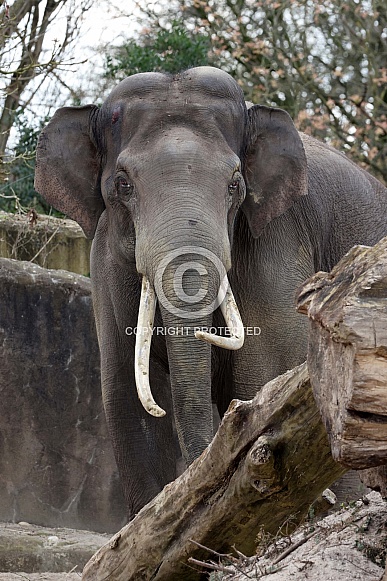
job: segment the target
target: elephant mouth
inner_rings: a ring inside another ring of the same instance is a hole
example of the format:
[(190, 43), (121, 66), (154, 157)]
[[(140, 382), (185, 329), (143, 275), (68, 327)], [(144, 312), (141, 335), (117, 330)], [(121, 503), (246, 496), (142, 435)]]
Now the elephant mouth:
[[(156, 417), (162, 417), (166, 413), (155, 401), (152, 395), (149, 379), (149, 362), (152, 338), (152, 333), (157, 300), (156, 293), (149, 279), (143, 275), (140, 303), (138, 316), (135, 352), (135, 376), (136, 386), (139, 398), (145, 410), (150, 414)], [(198, 339), (228, 350), (239, 350), (244, 344), (244, 328), (238, 308), (227, 277), (223, 281), (226, 287), (225, 297), (220, 306), (228, 331), (227, 336), (221, 336), (203, 331), (196, 331), (194, 336)]]

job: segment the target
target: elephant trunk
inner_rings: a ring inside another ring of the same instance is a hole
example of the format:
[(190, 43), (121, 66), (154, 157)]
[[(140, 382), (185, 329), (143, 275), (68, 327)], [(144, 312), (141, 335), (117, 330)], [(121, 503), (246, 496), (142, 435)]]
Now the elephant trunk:
[(164, 327), (172, 333), (167, 332), (166, 341), (170, 373), (170, 378), (174, 419), (182, 455), (186, 466), (198, 457), (211, 442), (213, 435), (212, 401), (211, 394), (211, 347), (209, 343), (201, 341), (195, 338), (194, 333), (195, 327), (211, 327), (212, 314), (191, 320), (185, 320), (183, 324), (178, 320), (160, 304)]
[[(243, 327), (225, 274), (230, 267), (230, 247), (227, 232), (227, 224), (224, 201), (219, 204), (215, 195), (211, 195), (211, 204), (204, 192), (213, 191), (209, 184), (192, 192), (192, 177), (185, 168), (190, 167), (192, 156), (187, 159), (180, 153), (161, 178), (157, 195), (147, 197), (147, 206), (139, 210), (140, 218), (136, 227), (136, 268), (143, 276), (143, 289), (137, 333), (136, 360), (136, 377), (139, 396), (146, 410), (153, 415), (164, 415), (153, 398), (149, 384), (149, 359), (154, 311), (157, 297), (164, 328), (169, 366), (174, 418), (180, 445), (185, 463), (189, 464), (205, 449), (212, 439), (211, 360), (211, 344), (235, 350), (243, 345)], [(228, 329), (221, 337), (210, 333), (213, 311), (221, 305)], [(187, 183), (181, 184), (176, 170), (187, 172)], [(195, 179), (199, 182), (199, 174)]]

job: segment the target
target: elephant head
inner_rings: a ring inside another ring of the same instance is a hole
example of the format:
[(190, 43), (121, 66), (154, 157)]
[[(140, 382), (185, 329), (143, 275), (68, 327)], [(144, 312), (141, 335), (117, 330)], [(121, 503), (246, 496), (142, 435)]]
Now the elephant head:
[[(100, 109), (94, 105), (59, 109), (42, 133), (37, 152), (35, 187), (52, 205), (78, 222), (88, 237), (103, 240), (108, 255), (93, 247), (100, 269), (107, 260), (120, 265), (134, 285), (142, 276), (142, 290), (138, 318), (134, 369), (139, 396), (147, 411), (156, 416), (164, 413), (153, 398), (148, 381), (148, 366), (156, 299), (164, 326), (187, 329), (183, 334), (166, 338), (175, 419), (181, 447), (187, 464), (199, 455), (212, 438), (210, 413), (211, 391), (211, 343), (223, 348), (238, 349), (243, 345), (243, 325), (226, 276), (231, 267), (231, 253), (235, 224), (243, 211), (253, 236), (258, 237), (269, 222), (284, 213), (307, 189), (306, 158), (301, 140), (288, 114), (282, 110), (261, 106), (246, 107), (241, 88), (228, 74), (212, 67), (197, 67), (174, 76), (158, 73), (137, 74), (118, 83)], [(227, 330), (222, 336), (209, 333), (213, 312), (220, 303)], [(99, 341), (110, 330), (99, 327)], [(96, 309), (97, 322), (101, 306), (98, 302)]]

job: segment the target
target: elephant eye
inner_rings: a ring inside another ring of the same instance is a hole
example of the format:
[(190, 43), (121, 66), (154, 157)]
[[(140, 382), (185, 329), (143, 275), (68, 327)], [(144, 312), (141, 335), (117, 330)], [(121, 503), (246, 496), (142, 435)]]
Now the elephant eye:
[(123, 177), (119, 176), (116, 180), (115, 182), (117, 193), (121, 196), (129, 196), (133, 193), (134, 187), (134, 186)]
[(239, 171), (235, 171), (231, 181), (228, 186), (228, 192), (231, 198), (232, 197), (233, 197), (239, 192), (241, 183), (243, 180), (241, 173)]
[(229, 184), (228, 189), (230, 196), (234, 196), (238, 191), (239, 187), (239, 180), (235, 180)]

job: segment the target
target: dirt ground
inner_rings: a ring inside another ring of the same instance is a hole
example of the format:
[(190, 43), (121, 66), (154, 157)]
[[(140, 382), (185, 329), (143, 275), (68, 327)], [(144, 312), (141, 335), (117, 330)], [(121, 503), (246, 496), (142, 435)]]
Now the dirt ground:
[[(267, 581), (365, 581), (387, 581), (384, 571), (387, 552), (387, 503), (377, 492), (371, 492), (362, 501), (352, 502), (344, 509), (330, 515), (324, 519), (309, 523), (290, 536), (264, 539), (258, 549), (258, 556), (253, 558), (236, 558), (220, 562), (208, 556), (213, 565), (208, 568), (212, 581), (244, 581), (248, 579)], [(108, 541), (111, 536), (85, 531), (65, 529), (50, 529), (24, 523), (14, 524), (0, 522), (0, 570), (9, 572), (0, 572), (0, 581), (80, 581), (83, 567), (95, 551)]]
[(88, 531), (58, 528), (52, 529), (25, 523), (14, 524), (10, 523), (0, 523), (0, 572), (0, 581), (80, 581), (83, 566), (99, 548), (108, 541), (111, 535), (104, 535)]

